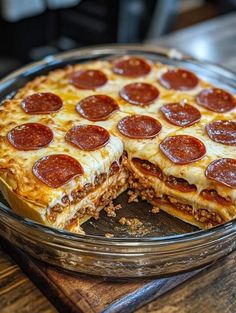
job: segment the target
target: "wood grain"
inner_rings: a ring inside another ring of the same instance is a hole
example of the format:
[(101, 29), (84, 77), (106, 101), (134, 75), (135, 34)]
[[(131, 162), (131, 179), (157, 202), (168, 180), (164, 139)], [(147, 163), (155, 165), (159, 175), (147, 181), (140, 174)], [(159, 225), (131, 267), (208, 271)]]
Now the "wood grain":
[(233, 252), (231, 255), (219, 261), (213, 266), (199, 274), (174, 290), (163, 295), (156, 300), (136, 312), (138, 313), (195, 313), (236, 313), (236, 283), (235, 285), (236, 277), (236, 252)]
[(146, 280), (142, 279), (122, 280), (115, 281), (108, 278), (93, 277), (84, 275), (80, 275), (66, 272), (60, 269), (50, 266), (31, 258), (26, 254), (4, 241), (4, 247), (30, 277), (57, 308), (61, 312), (104, 313), (127, 313), (131, 312), (160, 295), (177, 286), (198, 273), (200, 270), (178, 275), (172, 277)]
[[(34, 285), (16, 264), (7, 254), (0, 250), (0, 313), (23, 313), (27, 312), (48, 313), (56, 313), (57, 311)], [(1, 250), (1, 244), (0, 247)]]

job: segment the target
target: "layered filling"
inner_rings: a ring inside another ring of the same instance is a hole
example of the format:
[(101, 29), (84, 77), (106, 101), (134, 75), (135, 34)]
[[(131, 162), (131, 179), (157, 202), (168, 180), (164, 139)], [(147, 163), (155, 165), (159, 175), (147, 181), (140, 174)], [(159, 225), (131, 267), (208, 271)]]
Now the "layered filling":
[(87, 183), (81, 188), (73, 190), (70, 195), (64, 195), (60, 203), (58, 203), (52, 207), (48, 208), (46, 213), (46, 217), (49, 223), (55, 227), (64, 228), (71, 230), (74, 226), (72, 225), (79, 225), (85, 222), (89, 218), (93, 217), (97, 219), (99, 216), (99, 211), (108, 204), (127, 188), (127, 183), (128, 173), (123, 164), (124, 160), (123, 156), (118, 160), (114, 161), (111, 165), (108, 172), (102, 173), (96, 176), (93, 183)]
[(128, 188), (132, 189), (136, 195), (147, 201), (155, 207), (160, 209), (184, 221), (202, 228), (210, 228), (224, 223), (232, 218), (229, 213), (231, 207), (235, 206), (230, 198), (227, 199), (219, 195), (216, 190), (210, 189), (205, 189), (198, 193), (196, 186), (188, 183), (186, 180), (172, 176), (166, 176), (158, 166), (148, 161), (137, 158), (128, 159), (126, 153), (123, 153), (119, 160), (114, 161), (111, 165), (108, 173), (102, 173), (94, 178), (94, 183), (85, 184), (82, 189), (73, 190), (70, 197), (66, 196), (62, 198), (61, 202), (47, 210), (47, 218), (54, 226), (66, 229), (73, 232), (82, 232), (80, 225), (87, 221), (91, 217), (98, 219), (100, 210), (110, 204), (117, 196)]
[[(103, 173), (96, 177), (94, 184), (88, 184), (84, 186), (83, 190), (77, 190), (72, 193), (73, 200), (63, 199), (62, 202), (66, 201), (69, 206), (75, 206), (75, 208), (65, 221), (62, 226), (68, 230), (75, 232), (81, 231), (80, 225), (91, 217), (98, 218), (100, 210), (105, 207), (122, 192), (129, 188), (133, 190), (136, 194), (153, 205), (182, 220), (202, 228), (210, 228), (223, 223), (230, 219), (227, 209), (233, 206), (231, 199), (227, 199), (219, 195), (216, 190), (208, 189), (203, 190), (198, 194), (196, 186), (190, 184), (184, 179), (171, 176), (166, 176), (158, 166), (146, 160), (135, 158), (129, 160), (124, 153), (121, 159), (112, 163), (108, 174)], [(58, 218), (58, 213), (65, 212), (65, 207), (57, 205), (51, 208), (49, 218), (54, 219), (54, 224)], [(211, 209), (216, 206), (218, 209)]]
[(196, 186), (189, 184), (186, 180), (172, 176), (166, 176), (158, 166), (148, 161), (137, 158), (132, 158), (127, 163), (130, 173), (128, 186), (137, 193), (141, 198), (160, 208), (168, 213), (197, 226), (203, 228), (209, 228), (223, 223), (231, 219), (230, 210), (234, 205), (230, 198), (227, 199), (219, 195), (216, 190), (210, 189), (205, 189), (198, 193)]

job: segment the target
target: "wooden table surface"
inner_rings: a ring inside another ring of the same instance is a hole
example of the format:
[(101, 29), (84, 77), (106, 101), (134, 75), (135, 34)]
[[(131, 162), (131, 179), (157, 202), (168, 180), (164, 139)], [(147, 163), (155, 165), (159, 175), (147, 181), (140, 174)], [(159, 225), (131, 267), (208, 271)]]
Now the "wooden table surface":
[[(138, 313), (148, 313), (152, 312), (161, 313), (200, 313), (232, 313), (236, 312), (236, 266), (234, 266), (236, 259), (236, 251), (233, 254), (220, 261), (209, 269), (204, 271), (183, 284), (179, 287), (169, 292), (138, 310)], [(235, 13), (211, 20), (161, 38), (151, 42), (161, 46), (176, 48), (195, 57), (220, 63), (224, 66), (236, 71), (236, 13)], [(15, 313), (32, 312), (36, 313), (49, 312), (58, 312), (53, 306), (34, 285), (8, 255), (2, 250), (0, 244), (0, 313)]]

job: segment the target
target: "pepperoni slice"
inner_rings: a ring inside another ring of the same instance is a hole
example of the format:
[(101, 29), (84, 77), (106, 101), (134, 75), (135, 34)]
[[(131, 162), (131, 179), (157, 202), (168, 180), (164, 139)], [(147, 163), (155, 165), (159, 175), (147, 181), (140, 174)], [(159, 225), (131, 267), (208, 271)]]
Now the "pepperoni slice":
[(220, 121), (215, 121), (207, 125), (206, 126), (206, 130), (209, 137), (211, 139), (216, 142), (221, 143), (227, 145), (231, 145), (235, 146), (236, 144), (236, 122), (232, 121), (224, 120), (218, 120)]
[(47, 92), (43, 93), (36, 93), (28, 96), (24, 98), (21, 104), (22, 109), (27, 113), (32, 115), (35, 114), (48, 114), (52, 113), (57, 112), (62, 108), (63, 104), (62, 99), (58, 96), (55, 94)]
[(197, 95), (196, 100), (199, 105), (211, 111), (219, 113), (222, 113), (230, 111), (236, 106), (236, 101), (233, 96), (229, 93), (221, 89), (217, 88), (208, 88), (210, 89), (205, 89), (203, 90)]
[(186, 180), (172, 176), (170, 176), (166, 179), (165, 184), (169, 187), (178, 190), (182, 192), (193, 192), (197, 190), (196, 186), (192, 184), (191, 186)]
[(170, 160), (174, 163), (177, 164), (186, 164), (195, 162), (201, 159), (202, 159), (206, 152), (206, 150), (205, 146), (201, 141), (194, 137), (187, 135), (178, 135), (176, 136), (171, 136), (166, 138), (161, 142), (160, 147), (161, 152)]
[(77, 112), (83, 117), (91, 121), (98, 121), (105, 120), (115, 111), (119, 109), (118, 105), (114, 99), (108, 96), (104, 95), (94, 95), (85, 98), (81, 101), (80, 102), (76, 107)]
[(33, 169), (33, 174), (40, 180), (45, 184), (52, 188), (57, 188), (62, 186), (74, 178), (83, 174), (83, 169), (79, 162), (70, 156), (63, 154), (56, 154), (50, 155), (44, 157), (40, 159), (34, 164)]
[(108, 141), (110, 137), (110, 136), (107, 130), (102, 127), (94, 125), (79, 125), (72, 127), (67, 133), (65, 139), (80, 149), (86, 151), (90, 151), (98, 149), (104, 146)]
[(125, 136), (134, 139), (147, 139), (156, 137), (160, 131), (162, 127), (160, 123), (155, 119), (151, 117), (143, 115), (132, 115), (134, 116), (130, 116), (126, 117), (119, 121), (117, 127), (120, 133)]
[(177, 125), (175, 126), (186, 127), (192, 125), (197, 122), (201, 119), (201, 114), (199, 110), (191, 105), (190, 105), (186, 103), (170, 103), (162, 106), (160, 109), (166, 120), (172, 124)]
[(207, 170), (206, 168), (205, 174), (207, 178), (215, 181), (227, 186), (231, 188), (236, 188), (236, 159), (228, 158), (223, 158), (214, 161), (208, 165)]
[(40, 149), (46, 146), (48, 146), (53, 139), (53, 133), (50, 128), (44, 125), (37, 123), (27, 123), (25, 124), (19, 125), (14, 128), (10, 131), (8, 132), (7, 137), (8, 141), (17, 149), (26, 151), (31, 150), (35, 150)]
[(144, 106), (149, 104), (153, 102), (154, 100), (158, 98), (159, 94), (159, 93), (158, 89), (154, 86), (150, 84), (146, 83), (142, 83), (138, 82), (139, 83), (132, 83), (125, 86), (121, 89), (120, 94), (121, 98), (130, 103), (136, 105)]
[(187, 91), (193, 89), (197, 86), (199, 81), (196, 75), (189, 71), (184, 69), (170, 69), (162, 74), (159, 79), (161, 84), (167, 89), (171, 89), (183, 91)]
[(164, 179), (163, 174), (160, 168), (156, 165), (146, 160), (144, 160), (137, 158), (132, 158), (132, 162), (138, 170), (144, 174), (145, 175), (150, 175), (158, 178), (161, 180), (163, 180)]
[(102, 71), (98, 70), (79, 70), (81, 71), (74, 72), (70, 77), (70, 83), (74, 85), (76, 87), (80, 89), (85, 89), (92, 90), (102, 86), (107, 83), (107, 78), (105, 74)]
[(223, 197), (218, 194), (216, 190), (212, 189), (211, 190), (207, 189), (205, 189), (201, 191), (200, 195), (205, 199), (209, 201), (212, 201), (220, 203), (218, 204), (229, 206), (227, 205), (232, 205), (232, 201), (230, 201)]
[(114, 73), (120, 75), (130, 77), (139, 77), (147, 75), (151, 70), (151, 67), (149, 63), (144, 59), (139, 57), (133, 56), (129, 57), (126, 57), (119, 59), (115, 61), (112, 69)]

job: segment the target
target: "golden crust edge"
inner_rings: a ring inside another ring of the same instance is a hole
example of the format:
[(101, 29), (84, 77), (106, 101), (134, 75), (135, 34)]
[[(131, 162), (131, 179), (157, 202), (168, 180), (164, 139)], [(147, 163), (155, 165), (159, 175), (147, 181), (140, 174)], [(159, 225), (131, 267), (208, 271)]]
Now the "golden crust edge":
[(2, 177), (0, 177), (0, 189), (3, 195), (7, 201), (16, 213), (20, 215), (28, 218), (43, 224), (45, 225), (49, 225), (44, 215), (41, 214), (42, 208), (26, 200), (19, 195), (15, 193)]

